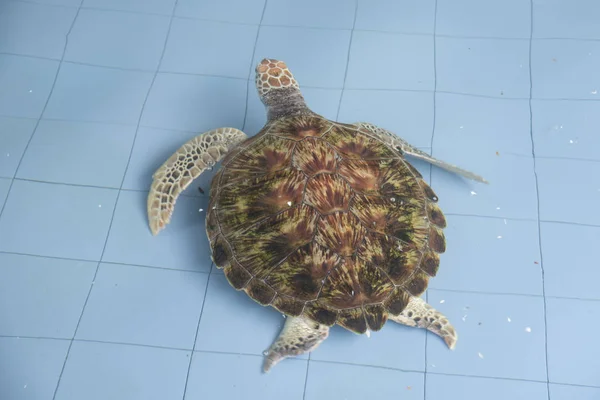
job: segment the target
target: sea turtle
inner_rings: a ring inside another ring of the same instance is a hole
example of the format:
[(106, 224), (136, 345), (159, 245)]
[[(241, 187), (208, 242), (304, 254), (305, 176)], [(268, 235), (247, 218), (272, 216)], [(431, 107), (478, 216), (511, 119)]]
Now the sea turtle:
[(329, 328), (336, 324), (358, 334), (379, 331), (388, 319), (398, 323), (427, 329), (443, 338), (449, 348), (454, 348), (457, 338), (456, 331), (446, 317), (419, 297), (438, 270), (440, 253), (445, 251), (445, 217), (436, 203), (438, 198), (416, 169), (404, 159), (407, 154), (476, 181), (485, 182), (483, 178), (420, 151), (389, 131), (368, 123), (344, 124), (329, 120), (311, 111), (305, 102), (296, 80), (284, 62), (266, 58), (256, 66), (256, 87), (268, 113), (268, 121), (261, 131), (251, 138), (236, 128), (220, 128), (200, 134), (184, 144), (154, 174), (146, 206), (152, 234), (156, 234), (169, 223), (178, 196), (195, 178), (221, 161), (221, 167), (212, 180), (206, 219), (206, 229), (214, 264), (222, 269), (231, 286), (244, 292), (261, 305), (270, 305), (288, 317), (279, 336), (265, 353), (264, 372), (283, 359), (312, 351), (328, 336)]

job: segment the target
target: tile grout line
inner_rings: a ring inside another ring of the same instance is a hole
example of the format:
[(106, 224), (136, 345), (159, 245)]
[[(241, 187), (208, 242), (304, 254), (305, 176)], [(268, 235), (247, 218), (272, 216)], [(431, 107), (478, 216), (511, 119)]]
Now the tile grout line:
[(346, 84), (348, 75), (350, 60), (351, 62), (351, 53), (356, 23), (358, 12), (359, 4), (359, 0), (355, 0), (355, 6), (353, 23), (351, 32), (350, 37), (347, 56), (346, 61), (346, 65), (344, 73), (344, 77), (340, 95), (340, 98), (338, 103), (338, 107), (336, 115), (336, 121), (338, 121), (344, 94), (346, 89)]
[[(439, 34), (438, 37), (447, 38), (485, 40), (522, 41), (528, 41), (531, 37), (510, 37), (488, 36), (478, 36)], [(81, 6), (81, 9), (86, 10), (144, 15), (161, 16), (169, 16), (169, 14), (156, 12), (151, 12), (136, 10), (131, 10), (108, 8), (104, 8), (92, 6)], [(207, 22), (211, 22), (234, 25), (254, 26), (258, 26), (257, 24), (244, 22), (234, 22), (225, 20), (178, 15), (174, 15), (174, 19), (183, 19)], [(263, 26), (271, 27), (290, 28), (315, 29), (334, 31), (346, 31), (351, 30), (346, 28), (337, 28), (318, 26), (265, 24)], [(598, 42), (600, 38), (584, 37), (536, 37), (530, 39), (538, 41), (552, 41), (556, 40)], [(412, 36), (431, 36), (431, 33), (400, 31), (390, 31), (374, 29), (357, 29), (357, 31)], [(78, 7), (65, 5), (44, 3), (39, 1), (29, 0), (10, 0), (11, 2), (29, 4), (56, 8), (73, 9)]]
[(245, 131), (247, 123), (248, 110), (249, 106), (250, 87), (250, 83), (252, 78), (252, 74), (255, 61), (256, 53), (258, 42), (260, 36), (261, 28), (268, 2), (268, 0), (265, 0), (257, 29), (253, 50), (250, 63), (250, 66), (246, 81), (246, 94), (244, 115), (243, 120), (242, 131)]
[[(436, 116), (437, 70), (437, 53), (436, 49), (437, 25), (438, 1), (435, 0), (433, 20), (433, 66), (434, 84), (433, 93), (433, 116), (432, 131), (430, 143), (430, 154), (433, 158), (433, 150), (434, 138), (436, 127)], [(424, 400), (427, 400), (427, 385), (428, 363), (427, 351), (428, 347), (428, 341), (429, 335), (427, 331), (425, 332), (424, 351), (424, 364), (423, 387), (424, 393), (423, 391)], [(429, 184), (433, 187), (433, 166), (429, 165)], [(429, 290), (425, 292), (426, 301), (429, 305)]]
[(549, 365), (548, 358), (548, 331), (547, 304), (545, 278), (544, 260), (542, 248), (542, 240), (540, 210), (540, 201), (539, 182), (536, 165), (535, 142), (533, 134), (533, 112), (532, 103), (533, 91), (532, 54), (533, 40), (534, 18), (534, 7), (533, 0), (530, 0), (530, 29), (529, 52), (529, 95), (530, 137), (532, 150), (533, 164), (533, 170), (535, 181), (537, 208), (538, 242), (540, 257), (540, 265), (542, 284), (542, 290), (544, 317), (545, 357), (546, 378), (547, 400), (551, 400), (550, 387)]
[[(78, 17), (84, 0), (80, 0), (80, 2), (70, 27), (65, 36), (65, 42), (62, 55), (53, 84), (43, 109), (38, 120), (30, 138), (22, 154), (21, 158), (17, 167), (9, 191), (9, 195), (12, 188), (12, 183), (14, 183), (20, 167), (30, 144), (31, 143), (40, 123), (51, 98), (65, 57), (70, 35)], [(59, 388), (60, 380), (64, 371), (73, 342), (75, 335), (75, 330), (73, 334), (73, 339), (70, 340), (65, 356), (58, 380), (56, 381), (56, 385), (53, 394), (53, 399), (55, 398)], [(95, 280), (100, 262), (98, 260), (90, 288), (86, 297), (77, 325), (78, 326), (90, 294), (92, 285)], [(4, 209), (4, 207), (0, 212), (0, 219)], [(8, 195), (5, 204), (8, 203)]]
[(7, 191), (6, 198), (0, 210), (0, 220), (8, 201), (8, 199), (12, 189), (20, 167), (25, 157), (25, 155), (37, 131), (43, 116), (52, 96), (60, 73), (64, 58), (67, 49), (69, 36), (74, 26), (80, 11), (82, 4), (84, 0), (80, 0), (80, 3), (74, 16), (70, 26), (65, 36), (65, 41), (62, 56), (60, 60), (51, 60), (54, 61), (59, 61), (54, 79), (46, 100), (38, 118), (36, 118), (36, 123), (27, 143), (20, 158), (14, 173), (11, 179), (11, 182)]
[[(263, 357), (261, 354), (220, 351), (212, 350), (196, 350), (185, 348), (122, 342), (114, 342), (98, 340), (84, 339), (74, 339), (75, 342), (84, 342), (105, 344), (112, 345), (142, 347), (196, 353), (245, 356), (250, 357), (259, 358)], [(314, 362), (328, 364), (333, 364), (380, 369), (408, 373), (424, 374), (423, 370), (406, 369), (370, 364), (365, 364), (328, 360), (313, 360)], [(441, 372), (427, 372), (430, 374), (435, 375), (481, 379), (486, 379), (506, 381), (514, 381), (538, 383), (544, 384), (547, 382), (537, 380), (505, 377), (480, 375), (460, 374)], [(0, 338), (13, 339), (70, 341), (73, 339), (38, 336), (0, 335)], [(562, 382), (549, 382), (552, 384), (574, 387), (594, 388), (595, 389), (600, 388), (600, 386), (587, 385)]]
[[(97, 264), (96, 270), (86, 298), (77, 324), (71, 341), (67, 350), (65, 360), (62, 367), (53, 396), (53, 400), (56, 398), (60, 385), (64, 371), (66, 367), (72, 346), (74, 342), (88, 302), (92, 292), (94, 283), (98, 274), (100, 265), (105, 253), (117, 208), (122, 188), (126, 177), (126, 173), (130, 163), (136, 139), (138, 134), (141, 121), (147, 101), (159, 71), (160, 65), (164, 56), (171, 29), (173, 19), (173, 15), (171, 15), (160, 59), (141, 108), (136, 129), (131, 147), (127, 164), (124, 171), (120, 187), (116, 197), (115, 202), (104, 245), (100, 258)], [(178, 0), (176, 0), (172, 9), (172, 14), (174, 14)], [(84, 0), (81, 1), (75, 20), (76, 20)], [(65, 46), (65, 54), (66, 52), (66, 44)]]
[[(189, 382), (189, 378), (192, 364), (194, 356), (199, 330), (200, 325), (206, 303), (207, 296), (209, 288), (210, 278), (211, 280), (211, 275), (209, 272), (207, 279), (203, 301), (201, 308), (195, 333), (193, 346), (191, 352), (188, 366), (186, 376), (182, 398), (182, 400), (185, 400), (186, 395)], [(212, 264), (211, 266), (211, 273), (212, 271)]]
[[(314, 89), (333, 90), (388, 92), (417, 93), (433, 93), (433, 91), (425, 89), (385, 88), (363, 88), (327, 87), (307, 85), (303, 85), (304, 88)], [(459, 92), (443, 90), (437, 90), (436, 93), (496, 100), (511, 101), (528, 101), (530, 97), (520, 97), (498, 96), (483, 94)], [(235, 76), (231, 76), (191, 72), (163, 71), (159, 70), (158, 74), (177, 75), (225, 79), (240, 80), (249, 83), (253, 79)], [(63, 64), (68, 64), (109, 69), (127, 72), (154, 73), (154, 70), (144, 69), (129, 68), (97, 64), (66, 60), (62, 60)], [(568, 102), (600, 102), (600, 98), (560, 98), (532, 98), (532, 100), (539, 101), (557, 102), (561, 101)], [(58, 118), (41, 118), (44, 120), (53, 120), (73, 122), (108, 124), (131, 126), (136, 124), (117, 122), (66, 119)], [(52, 61), (61, 61), (60, 59), (32, 55), (10, 52), (0, 51), (0, 55), (5, 55), (43, 60)], [(183, 131), (180, 129), (176, 129), (165, 127), (145, 125), (141, 123), (140, 127), (148, 127), (156, 129)], [(565, 157), (540, 156), (539, 158), (562, 158), (578, 160), (587, 160), (600, 162), (600, 160), (571, 158)], [(0, 114), (1, 117), (21, 119), (38, 119), (27, 117)]]

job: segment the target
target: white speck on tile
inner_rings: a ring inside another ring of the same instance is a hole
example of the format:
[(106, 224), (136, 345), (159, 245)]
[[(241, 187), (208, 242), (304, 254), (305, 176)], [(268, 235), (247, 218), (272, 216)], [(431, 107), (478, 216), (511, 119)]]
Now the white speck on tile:
[(592, 92), (591, 90), (591, 94), (596, 95), (597, 94), (597, 90), (593, 90)]
[(482, 353), (480, 352), (478, 352), (478, 354), (479, 358), (483, 359), (484, 357)]
[(370, 339), (370, 333), (371, 333), (369, 329), (367, 329), (367, 331), (365, 333), (368, 339), (369, 337)]
[(572, 144), (575, 142), (573, 140), (569, 140), (569, 143)]
[(29, 90), (29, 93), (32, 93), (33, 91), (34, 90)]
[(506, 225), (507, 224), (507, 220), (505, 219), (503, 219), (504, 224)]
[(511, 318), (509, 317), (507, 317), (507, 320), (509, 323), (512, 322)]
[(496, 239), (502, 239), (502, 236), (500, 235), (496, 237), (498, 238)]
[(462, 318), (462, 321), (465, 322), (466, 322), (467, 316), (468, 315), (464, 315)]
[(500, 207), (496, 207), (496, 210), (500, 210)]
[(103, 206), (100, 204), (99, 203), (98, 208), (101, 208)]
[(461, 125), (460, 127), (459, 125), (459, 129), (463, 129), (465, 127)]
[(526, 327), (525, 330), (527, 333), (531, 333), (531, 331), (532, 331), (530, 327)]
[(441, 304), (445, 303), (445, 300), (440, 300), (440, 304)]
[(24, 389), (26, 389), (28, 385), (26, 383), (24, 386)]
[(478, 194), (474, 191), (472, 191), (470, 192), (471, 196), (474, 196)]
[(205, 211), (201, 208), (200, 207), (198, 211), (200, 212), (202, 212)]
[(6, 157), (10, 157), (10, 153), (6, 153)]
[(436, 368), (436, 365), (435, 364), (431, 364), (431, 367)]

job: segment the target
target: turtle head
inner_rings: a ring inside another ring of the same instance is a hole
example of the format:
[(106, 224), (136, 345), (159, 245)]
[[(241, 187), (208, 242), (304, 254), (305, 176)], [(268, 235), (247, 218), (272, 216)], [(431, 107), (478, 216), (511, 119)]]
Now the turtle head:
[(260, 99), (264, 103), (268, 110), (269, 118), (277, 117), (281, 114), (291, 115), (297, 112), (305, 112), (307, 109), (298, 84), (285, 62), (274, 59), (265, 58), (257, 65), (255, 78), (256, 86)]

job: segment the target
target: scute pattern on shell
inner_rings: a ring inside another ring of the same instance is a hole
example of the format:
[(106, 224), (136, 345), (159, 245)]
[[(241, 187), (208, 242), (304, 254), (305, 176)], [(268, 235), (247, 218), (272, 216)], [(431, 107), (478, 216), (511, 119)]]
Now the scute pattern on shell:
[(337, 324), (357, 333), (381, 329), (390, 314), (397, 315), (406, 307), (411, 296), (421, 295), (439, 268), (439, 254), (446, 250), (443, 229), (446, 225), (444, 215), (437, 205), (437, 197), (418, 172), (396, 152), (377, 139), (353, 126), (334, 123), (316, 115), (302, 115), (273, 121), (224, 159), (222, 168), (213, 180), (207, 223), (207, 230), (216, 266), (223, 269), (232, 286), (245, 292), (258, 303), (271, 306), (290, 316), (304, 314), (325, 325)]

